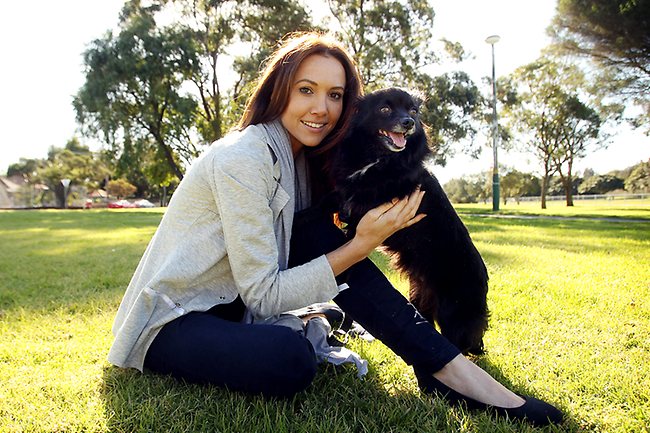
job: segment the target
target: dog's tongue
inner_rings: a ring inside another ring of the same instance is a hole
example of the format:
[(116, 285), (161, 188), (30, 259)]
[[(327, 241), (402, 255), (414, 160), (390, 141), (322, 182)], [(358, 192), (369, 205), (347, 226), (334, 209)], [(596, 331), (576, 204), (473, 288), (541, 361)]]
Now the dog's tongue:
[(404, 135), (400, 133), (388, 132), (389, 136), (397, 147), (402, 148), (404, 148), (406, 144), (406, 139)]

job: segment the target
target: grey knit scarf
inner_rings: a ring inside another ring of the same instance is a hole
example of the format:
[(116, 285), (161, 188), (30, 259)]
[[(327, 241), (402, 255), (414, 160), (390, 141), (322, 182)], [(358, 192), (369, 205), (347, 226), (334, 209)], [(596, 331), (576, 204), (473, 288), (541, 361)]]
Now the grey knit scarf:
[(261, 124), (269, 138), (267, 144), (272, 151), (280, 166), (280, 176), (279, 183), (289, 196), (289, 201), (282, 216), (282, 225), (276, 235), (278, 242), (279, 264), (283, 270), (288, 266), (289, 243), (293, 221), (293, 213), (306, 208), (310, 206), (311, 199), (308, 168), (307, 162), (303, 150), (294, 158), (288, 133), (279, 120)]

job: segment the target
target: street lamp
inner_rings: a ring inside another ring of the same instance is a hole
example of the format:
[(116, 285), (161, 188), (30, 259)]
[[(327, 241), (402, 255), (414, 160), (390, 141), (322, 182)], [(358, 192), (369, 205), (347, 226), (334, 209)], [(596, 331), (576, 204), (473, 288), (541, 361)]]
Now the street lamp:
[(492, 35), (486, 38), (486, 43), (490, 44), (492, 48), (492, 76), (493, 98), (493, 128), (492, 126), (493, 141), (493, 211), (499, 211), (499, 180), (497, 155), (498, 135), (497, 104), (495, 69), (495, 55), (494, 46), (501, 38), (497, 35)]

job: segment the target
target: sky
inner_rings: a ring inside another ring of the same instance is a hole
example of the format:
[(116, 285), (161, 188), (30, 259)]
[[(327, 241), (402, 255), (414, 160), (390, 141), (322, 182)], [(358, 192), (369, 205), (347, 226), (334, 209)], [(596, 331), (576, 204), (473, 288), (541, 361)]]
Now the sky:
[[(84, 83), (82, 54), (90, 42), (116, 26), (123, 0), (34, 0), (27, 2), (2, 2), (0, 9), (0, 81), (2, 88), (0, 110), (0, 174), (4, 174), (8, 166), (22, 158), (45, 158), (50, 145), (61, 147), (74, 136), (95, 150), (99, 145), (80, 136), (71, 103), (73, 96)], [(479, 84), (482, 77), (491, 75), (492, 60), (490, 45), (484, 41), (487, 36), (497, 34), (502, 38), (495, 46), (496, 76), (506, 75), (518, 67), (534, 60), (540, 55), (540, 50), (550, 43), (545, 31), (555, 12), (556, 0), (523, 1), (519, 0), (429, 0), (437, 14), (434, 23), (434, 39), (444, 38), (459, 42), (473, 55), (473, 59), (462, 64), (462, 68)], [(594, 152), (577, 164), (577, 170), (593, 169), (598, 173), (625, 168), (650, 158), (650, 138), (623, 125), (607, 149)], [(485, 148), (480, 158), (475, 160), (461, 154), (454, 156), (445, 167), (434, 167), (434, 172), (443, 183), (453, 178), (488, 170), (493, 166), (491, 148)], [(536, 171), (537, 164), (532, 157), (500, 150), (499, 163), (519, 170)], [(308, 7), (318, 2), (306, 1)]]

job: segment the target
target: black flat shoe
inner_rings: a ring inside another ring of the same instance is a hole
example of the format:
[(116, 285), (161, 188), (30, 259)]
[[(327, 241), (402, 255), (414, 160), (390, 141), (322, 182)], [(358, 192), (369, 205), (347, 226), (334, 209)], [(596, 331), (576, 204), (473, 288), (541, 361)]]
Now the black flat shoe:
[(543, 426), (551, 424), (559, 424), (563, 421), (563, 416), (562, 412), (550, 404), (535, 398), (526, 396), (519, 396), (526, 400), (524, 404), (518, 407), (510, 408), (497, 407), (483, 403), (461, 394), (445, 385), (430, 374), (423, 376), (418, 375), (418, 380), (421, 390), (426, 393), (431, 394), (435, 393), (443, 397), (452, 405), (458, 405), (464, 403), (469, 409), (484, 410), (493, 410), (500, 415), (504, 415), (510, 419), (524, 420), (536, 426)]

